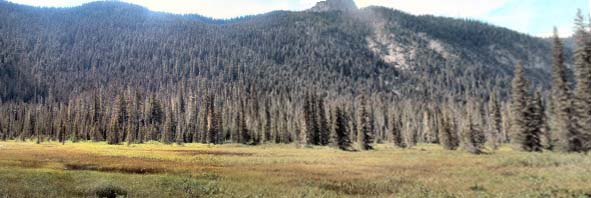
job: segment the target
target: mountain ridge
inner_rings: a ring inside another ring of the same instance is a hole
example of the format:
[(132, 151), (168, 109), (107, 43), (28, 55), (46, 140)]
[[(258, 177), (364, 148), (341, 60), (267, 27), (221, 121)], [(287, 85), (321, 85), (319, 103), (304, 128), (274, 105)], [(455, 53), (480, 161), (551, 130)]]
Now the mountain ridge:
[[(16, 4), (0, 3), (0, 11), (6, 18), (0, 20), (4, 25), (2, 39), (7, 40), (4, 54), (13, 54), (15, 49), (22, 48), (29, 50), (31, 54), (13, 61), (21, 65), (20, 70), (33, 76), (56, 92), (65, 92), (62, 87), (83, 92), (93, 86), (106, 86), (111, 82), (117, 82), (126, 77), (157, 86), (176, 86), (179, 78), (215, 78), (237, 64), (241, 66), (241, 72), (258, 73), (264, 77), (256, 79), (252, 77), (247, 80), (267, 90), (276, 90), (275, 85), (262, 85), (261, 82), (275, 82), (284, 77), (296, 82), (301, 82), (303, 87), (297, 88), (295, 84), (285, 85), (289, 89), (305, 89), (310, 86), (318, 86), (326, 90), (335, 91), (334, 95), (353, 93), (361, 87), (389, 95), (396, 93), (410, 97), (444, 97), (446, 91), (458, 96), (462, 92), (479, 93), (478, 89), (489, 90), (497, 87), (506, 88), (514, 64), (520, 61), (525, 62), (534, 81), (541, 86), (547, 86), (550, 61), (547, 55), (550, 49), (548, 42), (510, 30), (474, 21), (428, 16), (416, 16), (392, 9), (380, 7), (371, 7), (345, 12), (331, 10), (319, 12), (293, 12), (281, 11), (221, 22), (212, 21), (190, 15), (161, 14), (143, 9), (139, 6), (107, 2), (86, 5), (90, 11), (83, 11), (79, 7), (62, 9), (48, 9), (23, 6), (14, 10)], [(179, 65), (181, 72), (166, 78), (178, 80), (165, 83), (139, 76), (146, 73), (138, 69), (166, 71), (167, 65)], [(80, 87), (49, 81), (70, 72), (79, 74)], [(75, 57), (61, 57), (59, 61), (50, 59), (48, 46), (53, 46), (64, 53), (80, 54)], [(28, 56), (37, 56), (51, 64), (31, 64), (23, 61)], [(27, 45), (11, 42), (15, 37), (22, 37), (33, 45)], [(134, 53), (119, 50), (117, 45), (123, 45)], [(120, 76), (112, 75), (113, 71), (128, 71)], [(106, 54), (100, 61), (93, 54)], [(130, 70), (127, 65), (144, 65)], [(428, 90), (432, 93), (427, 96), (419, 96)], [(6, 27), (13, 27), (21, 32), (11, 31)], [(153, 62), (155, 58), (161, 59), (164, 63)], [(2, 96), (4, 100), (17, 97)], [(130, 8), (133, 12), (119, 12)], [(35, 49), (46, 52), (36, 54)], [(219, 64), (213, 64), (211, 60), (218, 60)], [(446, 82), (436, 82), (437, 77)], [(96, 75), (90, 78), (93, 69)], [(466, 87), (459, 84), (474, 84)], [(323, 76), (334, 81), (326, 81)]]

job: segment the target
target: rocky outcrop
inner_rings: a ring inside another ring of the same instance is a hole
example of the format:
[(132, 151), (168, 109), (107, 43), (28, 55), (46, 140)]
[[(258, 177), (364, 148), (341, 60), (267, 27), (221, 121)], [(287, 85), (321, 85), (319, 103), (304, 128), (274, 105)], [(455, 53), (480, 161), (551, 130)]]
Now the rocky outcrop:
[(354, 1), (352, 0), (325, 0), (327, 1), (322, 1), (317, 3), (315, 6), (308, 10), (308, 11), (315, 12), (336, 11), (351, 11), (356, 10), (358, 9)]

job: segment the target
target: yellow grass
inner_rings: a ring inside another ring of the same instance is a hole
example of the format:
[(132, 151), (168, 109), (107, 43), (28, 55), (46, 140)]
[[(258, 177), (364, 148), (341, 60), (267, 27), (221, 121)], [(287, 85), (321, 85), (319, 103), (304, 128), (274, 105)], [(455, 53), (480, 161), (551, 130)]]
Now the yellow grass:
[(359, 152), (346, 152), (326, 147), (298, 148), (294, 145), (264, 145), (260, 146), (188, 144), (181, 146), (154, 143), (128, 146), (122, 145), (114, 146), (101, 143), (67, 143), (63, 145), (55, 143), (40, 144), (17, 142), (0, 142), (0, 197), (94, 197), (100, 190), (115, 188), (125, 191), (129, 197), (587, 197), (591, 196), (591, 156), (578, 154), (542, 153), (529, 153), (517, 152), (505, 147), (493, 154), (476, 156), (459, 151), (444, 151), (437, 145), (420, 145), (412, 149), (396, 149), (386, 145), (379, 145), (375, 151)]

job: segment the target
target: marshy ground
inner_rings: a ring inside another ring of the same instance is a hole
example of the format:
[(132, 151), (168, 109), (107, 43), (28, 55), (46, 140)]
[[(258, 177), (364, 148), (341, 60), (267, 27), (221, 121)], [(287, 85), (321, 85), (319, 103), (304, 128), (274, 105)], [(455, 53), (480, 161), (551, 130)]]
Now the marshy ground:
[(445, 151), (437, 145), (420, 145), (411, 149), (399, 149), (384, 145), (378, 145), (376, 151), (346, 152), (326, 147), (299, 148), (294, 145), (265, 145), (259, 146), (187, 144), (182, 146), (153, 143), (138, 145), (109, 145), (102, 143), (68, 143), (64, 145), (53, 143), (0, 142), (0, 197), (93, 197), (117, 193), (133, 197), (591, 197), (591, 156), (582, 154), (540, 153), (527, 153), (514, 151), (506, 146), (492, 154), (474, 155), (459, 151)]

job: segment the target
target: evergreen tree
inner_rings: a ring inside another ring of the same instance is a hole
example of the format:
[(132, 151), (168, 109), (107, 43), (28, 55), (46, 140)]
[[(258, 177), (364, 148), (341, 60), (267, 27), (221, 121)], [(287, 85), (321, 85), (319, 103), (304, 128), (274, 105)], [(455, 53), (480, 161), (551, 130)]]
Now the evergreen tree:
[(150, 105), (150, 109), (148, 118), (151, 130), (149, 139), (152, 140), (156, 140), (157, 136), (160, 135), (161, 131), (161, 124), (163, 123), (164, 119), (164, 111), (160, 102), (155, 96), (151, 96), (149, 101)]
[(265, 103), (265, 107), (264, 111), (265, 115), (264, 134), (264, 141), (269, 142), (271, 141), (272, 132), (271, 127), (272, 129), (272, 122), (271, 117), (270, 102), (267, 100)]
[(184, 85), (185, 84), (181, 83), (180, 88), (177, 95), (176, 104), (178, 105), (178, 109), (180, 114), (184, 114), (186, 111), (186, 106)]
[(367, 102), (365, 98), (366, 97), (362, 95), (360, 101), (361, 101), (360, 108), (359, 117), (360, 130), (358, 134), (359, 134), (359, 143), (361, 150), (372, 150), (373, 148), (373, 141), (374, 135), (372, 129), (371, 122), (372, 122), (371, 118), (367, 109)]
[(488, 141), (493, 149), (495, 150), (498, 148), (500, 136), (502, 132), (502, 120), (501, 109), (498, 97), (498, 91), (495, 89), (490, 96), (489, 103), (489, 115), (490, 120), (489, 123), (488, 121), (490, 130), (489, 131), (489, 136)]
[(140, 100), (141, 100), (139, 94), (134, 94), (130, 91), (128, 91), (128, 96), (130, 97), (130, 101), (128, 107), (129, 118), (127, 124), (127, 141), (128, 145), (136, 142), (139, 130), (140, 114), (139, 112), (141, 107)]
[(201, 103), (202, 108), (201, 109), (201, 114), (200, 131), (198, 136), (199, 142), (203, 143), (207, 143), (207, 135), (209, 132), (210, 123), (210, 119), (209, 112), (210, 114), (209, 96), (205, 96), (202, 102)]
[(538, 110), (532, 104), (528, 89), (529, 85), (528, 81), (525, 78), (524, 69), (522, 64), (518, 64), (515, 69), (514, 78), (512, 84), (512, 101), (511, 105), (512, 115), (512, 128), (511, 132), (513, 137), (512, 140), (515, 145), (520, 149), (524, 151), (541, 151), (540, 134), (536, 128), (538, 123), (534, 123), (534, 116)]
[(222, 144), (223, 142), (224, 133), (223, 118), (223, 111), (220, 110), (217, 114), (216, 112), (216, 127), (218, 132), (217, 132), (215, 140), (215, 144)]
[(94, 126), (91, 132), (91, 139), (94, 141), (103, 141), (105, 137), (101, 134), (103, 134), (103, 129), (101, 125), (103, 118), (103, 114), (102, 109), (101, 100), (97, 93), (94, 93), (93, 95), (92, 124)]
[(187, 126), (188, 126), (187, 131), (188, 132), (187, 136), (190, 140), (188, 141), (193, 142), (198, 142), (198, 135), (199, 129), (198, 125), (199, 119), (199, 109), (197, 104), (196, 103), (195, 98), (193, 95), (189, 104), (189, 110), (188, 108), (189, 113), (187, 121), (188, 121)]
[(65, 127), (64, 122), (65, 121), (61, 120), (59, 126), (59, 128), (57, 134), (57, 138), (60, 143), (65, 144), (65, 138), (66, 140), (65, 135), (66, 130)]
[(515, 68), (514, 74), (514, 78), (512, 82), (512, 92), (511, 111), (512, 117), (511, 134), (513, 143), (517, 144), (520, 148), (524, 150), (528, 150), (530, 148), (526, 148), (527, 142), (528, 126), (527, 119), (528, 95), (528, 88), (529, 84), (525, 78), (524, 71), (522, 64), (517, 64)]
[(535, 151), (537, 152), (542, 151), (543, 147), (541, 142), (545, 127), (545, 119), (544, 110), (545, 108), (542, 100), (540, 91), (537, 91), (532, 99), (528, 105), (528, 112), (527, 110), (528, 118), (528, 135), (527, 139), (528, 146), (527, 144), (528, 151)]
[(167, 110), (167, 114), (165, 120), (164, 126), (162, 130), (160, 138), (160, 142), (164, 143), (165, 144), (170, 144), (172, 141), (172, 134), (175, 130), (174, 115), (172, 111), (173, 110)]
[(318, 124), (317, 125), (319, 128), (319, 142), (317, 142), (321, 145), (328, 145), (330, 140), (330, 131), (326, 116), (324, 105), (324, 100), (320, 98), (317, 101), (318, 114), (317, 116), (318, 120)]
[(246, 123), (245, 114), (245, 110), (244, 103), (245, 102), (241, 101), (237, 124), (239, 125), (238, 128), (241, 139), (241, 142), (244, 144), (249, 144), (251, 141), (251, 136)]
[(317, 118), (316, 108), (317, 108), (316, 104), (316, 100), (314, 95), (307, 94), (305, 98), (304, 105), (304, 120), (306, 132), (307, 144), (318, 145), (320, 137), (319, 136), (319, 128)]
[(111, 118), (111, 124), (109, 128), (109, 131), (107, 135), (107, 143), (110, 144), (120, 144), (119, 135), (121, 128), (121, 126), (118, 119), (119, 115), (116, 107), (113, 111)]
[[(27, 126), (28, 126), (26, 130), (27, 130), (27, 134), (29, 134), (31, 136), (35, 135), (37, 134), (36, 127), (36, 121), (37, 117), (35, 114), (36, 111), (32, 109), (30, 109), (28, 115), (28, 122)], [(24, 141), (25, 137), (29, 135), (25, 135), (23, 138)]]
[(438, 127), (439, 132), (438, 135), (439, 139), (439, 143), (445, 148), (443, 149), (452, 150), (456, 150), (459, 146), (460, 141), (457, 135), (457, 133), (453, 128), (453, 122), (451, 116), (450, 117), (446, 111), (445, 110), (439, 118), (439, 129)]
[(219, 122), (217, 119), (218, 117), (217, 115), (218, 113), (215, 108), (215, 98), (212, 94), (209, 99), (208, 104), (209, 102), (208, 122), (208, 143), (214, 143), (214, 145), (217, 141), (218, 136), (220, 133), (219, 128), (220, 130), (220, 126), (218, 126)]
[(575, 60), (575, 74), (576, 84), (574, 106), (575, 104), (576, 127), (577, 133), (576, 137), (572, 137), (571, 150), (578, 152), (588, 152), (591, 148), (591, 40), (589, 32), (585, 29), (589, 27), (584, 23), (584, 19), (580, 9), (577, 14), (576, 22), (575, 43), (576, 41)]
[(478, 114), (478, 109), (473, 100), (469, 100), (466, 111), (466, 116), (464, 121), (464, 125), (462, 131), (462, 136), (464, 147), (469, 153), (476, 154), (482, 154), (483, 152), (482, 150), (486, 137), (477, 121), (476, 123), (474, 120), (475, 115)]
[(284, 129), (280, 129), (281, 117), (279, 117), (281, 114), (279, 110), (277, 110), (276, 113), (277, 117), (278, 116), (275, 120), (275, 126), (274, 135), (275, 143), (278, 144), (282, 142), (282, 133), (286, 133), (288, 131)]
[(343, 111), (340, 107), (336, 107), (335, 114), (334, 129), (336, 137), (336, 142), (339, 149), (344, 150), (351, 150), (351, 142), (348, 129), (347, 128), (348, 125), (345, 113)]
[(566, 152), (573, 151), (573, 139), (578, 135), (574, 127), (573, 118), (572, 97), (568, 83), (568, 69), (565, 64), (563, 47), (556, 28), (554, 28), (553, 47), (552, 84), (552, 99), (551, 126), (553, 139), (554, 149), (560, 151)]
[(183, 114), (179, 112), (182, 112), (182, 108), (179, 108), (178, 112), (175, 114), (179, 115), (177, 121), (176, 129), (175, 134), (175, 143), (179, 145), (182, 145), (184, 142), (184, 134), (185, 136), (184, 129), (184, 120), (182, 117)]
[[(120, 94), (117, 99), (117, 105), (116, 103), (117, 113), (117, 121), (122, 130), (124, 130), (126, 129), (126, 125), (128, 121), (129, 118), (127, 100), (126, 100), (124, 95), (122, 94)], [(119, 140), (123, 140), (123, 132), (126, 132), (124, 131), (120, 131), (121, 134), (120, 135)]]
[(397, 114), (397, 115), (392, 116), (391, 128), (391, 132), (393, 140), (394, 146), (401, 148), (406, 148), (406, 144), (405, 139), (403, 135), (403, 131), (402, 129), (403, 125), (402, 121), (401, 116)]

